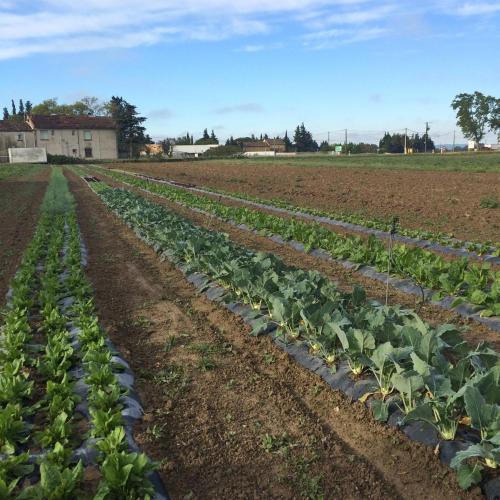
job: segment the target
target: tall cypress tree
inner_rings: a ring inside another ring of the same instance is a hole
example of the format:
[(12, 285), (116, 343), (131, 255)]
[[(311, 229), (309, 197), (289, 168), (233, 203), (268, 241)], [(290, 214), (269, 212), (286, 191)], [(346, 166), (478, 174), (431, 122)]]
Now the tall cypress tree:
[(19, 102), (18, 114), (20, 117), (24, 117), (25, 109), (24, 104), (22, 99), (20, 99)]
[(113, 96), (106, 107), (110, 116), (116, 121), (118, 130), (117, 136), (118, 144), (118, 151), (123, 155), (127, 155), (130, 159), (134, 156), (138, 155), (140, 148), (150, 141), (145, 134), (145, 127), (141, 125), (147, 118), (139, 116), (136, 107), (129, 103), (121, 97)]
[(16, 108), (15, 104), (13, 99), (11, 99), (12, 115), (14, 118), (17, 115)]
[(7, 107), (4, 107), (3, 110), (3, 120), (8, 120), (10, 116)]

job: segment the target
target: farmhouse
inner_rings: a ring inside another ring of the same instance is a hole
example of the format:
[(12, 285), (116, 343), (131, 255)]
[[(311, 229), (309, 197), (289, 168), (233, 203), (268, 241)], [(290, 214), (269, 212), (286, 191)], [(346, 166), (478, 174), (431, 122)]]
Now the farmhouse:
[(34, 132), (28, 124), (24, 122), (19, 122), (11, 120), (0, 120), (0, 162), (8, 162), (8, 148), (31, 148), (35, 146), (35, 139)]
[(48, 154), (59, 155), (91, 159), (118, 159), (116, 124), (113, 119), (106, 117), (57, 115), (33, 115), (27, 117), (27, 122), (35, 133), (35, 147), (42, 147), (46, 149)]
[(286, 149), (285, 143), (283, 139), (265, 139), (263, 140), (243, 143), (243, 152), (251, 154), (268, 153), (284, 153)]

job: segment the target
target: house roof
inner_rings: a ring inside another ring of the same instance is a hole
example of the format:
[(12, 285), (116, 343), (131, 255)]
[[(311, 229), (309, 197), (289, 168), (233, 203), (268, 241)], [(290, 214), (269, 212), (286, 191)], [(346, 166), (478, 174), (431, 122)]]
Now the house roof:
[(112, 118), (106, 117), (84, 116), (54, 115), (32, 115), (30, 118), (33, 124), (34, 128), (41, 129), (116, 129), (116, 123)]
[(30, 126), (27, 123), (13, 120), (0, 120), (0, 132), (27, 132), (32, 130)]
[(245, 142), (243, 143), (243, 147), (250, 147), (254, 148), (258, 147), (260, 148), (264, 148), (268, 147), (268, 143), (267, 145), (264, 141), (254, 141), (252, 142)]
[(271, 146), (276, 146), (285, 145), (285, 143), (283, 139), (267, 139), (266, 142)]

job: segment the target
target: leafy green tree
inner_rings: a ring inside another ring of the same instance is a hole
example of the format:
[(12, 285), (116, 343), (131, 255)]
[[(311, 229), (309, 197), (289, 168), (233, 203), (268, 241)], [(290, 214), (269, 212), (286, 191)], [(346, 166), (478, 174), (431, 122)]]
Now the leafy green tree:
[(117, 129), (118, 151), (120, 156), (128, 156), (128, 158), (136, 157), (145, 144), (151, 143), (151, 139), (145, 133), (145, 128), (142, 124), (145, 122), (146, 118), (139, 115), (135, 106), (129, 103), (121, 97), (116, 96), (112, 96), (111, 100), (107, 103), (106, 108), (108, 113), (115, 121), (117, 125)]
[(16, 108), (13, 98), (11, 101), (11, 109), (12, 109), (11, 113), (14, 118), (17, 114)]
[(464, 136), (479, 145), (485, 134), (488, 127), (490, 125), (491, 115), (495, 108), (496, 100), (494, 97), (485, 95), (477, 91), (472, 94), (464, 93), (458, 94), (451, 103), (451, 107), (456, 111), (457, 119), (457, 124), (461, 129)]
[(175, 144), (180, 145), (192, 145), (193, 143), (193, 136), (190, 136), (189, 132), (187, 132), (185, 136), (181, 136), (176, 139), (175, 140)]
[(295, 131), (294, 138), (294, 143), (295, 147), (298, 152), (313, 152), (317, 151), (319, 147), (317, 143), (313, 138), (311, 133), (305, 127), (303, 122), (302, 124), (297, 126)]
[[(380, 152), (385, 153), (399, 154), (404, 153), (404, 134), (391, 134), (387, 131), (379, 142), (379, 146)], [(407, 146), (409, 145), (407, 141)]]
[(331, 150), (331, 146), (329, 144), (325, 139), (324, 141), (322, 141), (320, 145), (319, 150), (323, 152), (326, 152)]
[(284, 138), (285, 147), (285, 151), (288, 152), (292, 150), (292, 144), (289, 138), (288, 133), (286, 130)]
[(24, 104), (22, 99), (20, 99), (19, 102), (18, 110), (18, 114), (19, 116), (24, 118), (25, 110)]
[(57, 98), (53, 98), (51, 99), (47, 99), (36, 105), (32, 109), (32, 113), (36, 115), (47, 115), (60, 113), (60, 107), (57, 101)]
[(30, 100), (27, 100), (25, 106), (25, 111), (27, 115), (30, 115), (32, 112), (32, 104)]
[(211, 135), (209, 135), (208, 131), (209, 130), (205, 128), (203, 132), (203, 136), (195, 142), (195, 144), (200, 145), (214, 144), (218, 144), (218, 141), (215, 135), (213, 129)]
[(500, 142), (500, 99), (496, 98), (492, 108), (492, 110), (490, 114), (489, 123), (490, 130), (497, 135), (497, 141)]
[(6, 106), (5, 108), (4, 106), (3, 111), (3, 120), (8, 120), (10, 117), (9, 112)]
[(87, 96), (73, 103), (67, 104), (59, 104), (57, 98), (47, 99), (32, 108), (32, 113), (39, 115), (62, 114), (78, 116), (103, 116), (108, 114), (108, 103), (103, 103), (96, 97)]

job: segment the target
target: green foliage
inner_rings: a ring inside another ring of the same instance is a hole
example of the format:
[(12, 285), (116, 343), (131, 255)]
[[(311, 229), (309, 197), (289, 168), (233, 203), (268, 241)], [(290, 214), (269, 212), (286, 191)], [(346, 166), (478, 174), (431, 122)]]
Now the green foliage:
[[(106, 170), (107, 175), (135, 186), (140, 187), (192, 208), (200, 209), (227, 221), (243, 224), (265, 235), (278, 235), (287, 240), (292, 239), (304, 244), (306, 251), (316, 247), (325, 250), (336, 259), (347, 259), (359, 265), (370, 265), (376, 267), (378, 271), (387, 272), (389, 265), (389, 253), (383, 242), (372, 235), (366, 240), (361, 237), (336, 233), (316, 222), (311, 222), (271, 215), (261, 211), (240, 206), (228, 206), (216, 200), (167, 185), (148, 181), (134, 176)], [(391, 256), (391, 272), (398, 276), (411, 279), (419, 285), (433, 289), (437, 292), (436, 299), (448, 294), (463, 298), (477, 306), (477, 310), (486, 310), (491, 311), (490, 315), (500, 314), (500, 272), (492, 270), (488, 264), (481, 265), (463, 258), (450, 261), (439, 255), (419, 247), (412, 247), (403, 244), (394, 246)], [(194, 241), (195, 246), (200, 244)]]
[(317, 142), (313, 138), (311, 132), (306, 129), (303, 123), (296, 127), (293, 141), (293, 145), (297, 152), (316, 152), (319, 148)]
[(154, 494), (154, 489), (151, 483), (146, 477), (149, 473), (153, 471), (155, 466), (147, 458), (144, 454), (132, 453), (128, 453), (124, 451), (115, 451), (108, 454), (102, 465), (101, 470), (103, 477), (94, 500), (133, 500), (140, 498), (147, 500), (152, 498)]
[(464, 93), (456, 95), (450, 106), (456, 111), (457, 117), (457, 125), (461, 128), (463, 135), (479, 144), (488, 128), (494, 131), (498, 130), (498, 112), (500, 100), (493, 97), (485, 95), (477, 91), (472, 94)]
[(145, 128), (142, 124), (147, 120), (139, 115), (135, 106), (125, 101), (122, 97), (112, 96), (111, 100), (106, 105), (106, 109), (109, 115), (114, 119), (117, 124), (118, 130), (117, 135), (119, 155), (132, 158), (138, 155), (143, 145), (151, 142), (150, 136), (145, 135)]
[[(73, 103), (67, 104), (59, 104), (57, 98), (47, 99), (34, 106), (30, 107), (32, 114), (37, 115), (44, 115), (59, 114), (79, 116), (101, 116), (106, 114), (106, 103), (101, 103), (98, 98), (89, 96), (87, 96)], [(26, 106), (26, 112), (29, 113), (28, 106)]]
[[(456, 465), (462, 486), (478, 479), (481, 467), (495, 464), (500, 429), (498, 384), (500, 379), (500, 355), (483, 344), (473, 350), (465, 343), (459, 331), (452, 325), (429, 326), (413, 312), (396, 307), (381, 306), (368, 300), (364, 292), (357, 287), (349, 293), (339, 291), (334, 284), (319, 273), (292, 268), (273, 255), (254, 252), (235, 244), (225, 235), (196, 226), (176, 213), (125, 190), (113, 189), (101, 185), (97, 191), (102, 200), (162, 257), (183, 265), (187, 273), (202, 272), (227, 290), (225, 300), (246, 302), (257, 311), (268, 315), (268, 322), (277, 325), (286, 341), (302, 341), (331, 364), (344, 359), (355, 376), (369, 370), (377, 377), (382, 398), (373, 404), (374, 417), (383, 421), (387, 419), (389, 404), (396, 403), (402, 408), (408, 421), (416, 420), (428, 422), (439, 431), (443, 439), (453, 439), (459, 422), (467, 418), (483, 437), (482, 463), (469, 465), (472, 453)], [(478, 268), (467, 279), (479, 286), (486, 279), (487, 269)], [(274, 440), (268, 437), (264, 443), (273, 450)]]
[(17, 498), (17, 500), (71, 500), (78, 495), (78, 484), (83, 478), (83, 465), (81, 461), (73, 468), (49, 463), (42, 463), (40, 467), (40, 472), (41, 478), (38, 484), (25, 488)]
[(500, 208), (500, 201), (498, 197), (494, 195), (490, 195), (492, 196), (483, 197), (480, 201), (480, 207), (483, 208), (488, 208), (493, 209)]
[(86, 160), (78, 158), (63, 155), (59, 155), (47, 154), (47, 162), (52, 165), (63, 165), (78, 164), (85, 163)]

